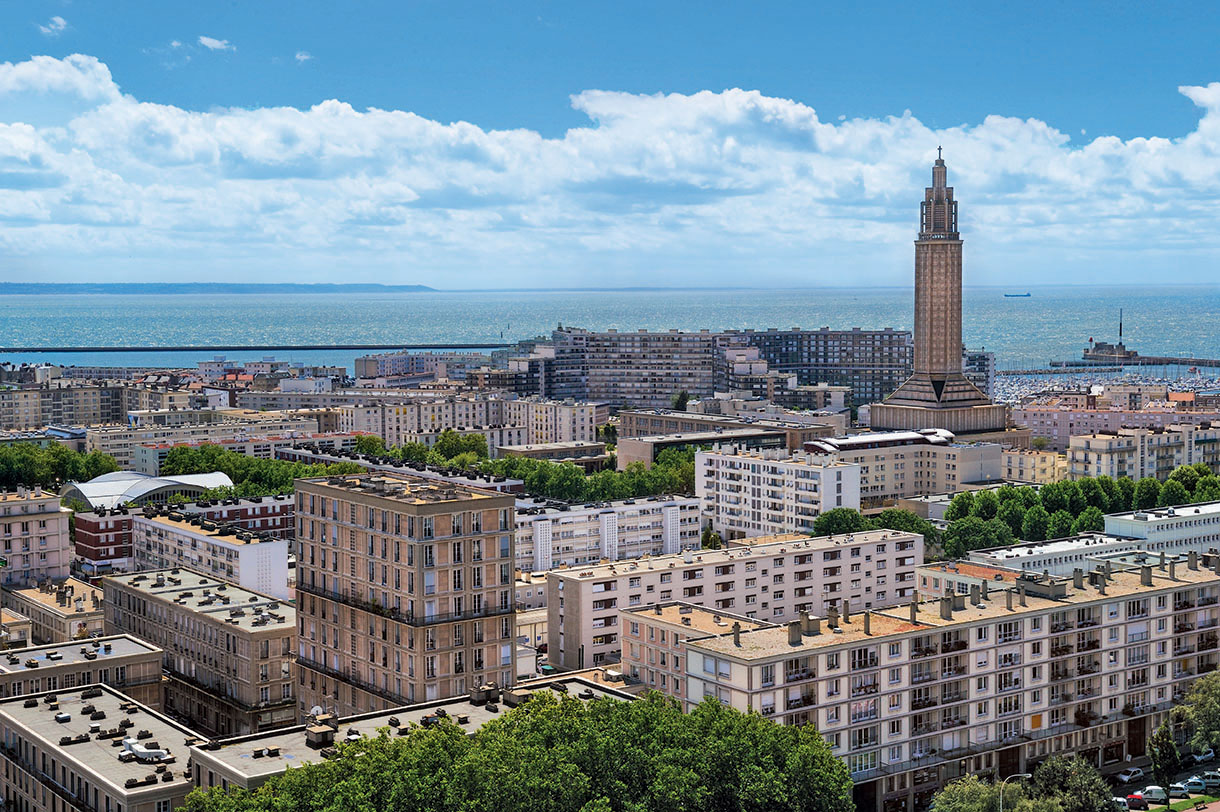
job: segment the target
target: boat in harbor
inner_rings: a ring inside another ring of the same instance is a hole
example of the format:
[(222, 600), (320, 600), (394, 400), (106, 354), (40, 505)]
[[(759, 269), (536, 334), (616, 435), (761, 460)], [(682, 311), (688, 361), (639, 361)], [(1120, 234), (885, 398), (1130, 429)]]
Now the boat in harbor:
[(1006, 298), (1027, 298), (1031, 297), (1031, 292), (1026, 292), (1024, 293), (1008, 293), (1002, 294)]

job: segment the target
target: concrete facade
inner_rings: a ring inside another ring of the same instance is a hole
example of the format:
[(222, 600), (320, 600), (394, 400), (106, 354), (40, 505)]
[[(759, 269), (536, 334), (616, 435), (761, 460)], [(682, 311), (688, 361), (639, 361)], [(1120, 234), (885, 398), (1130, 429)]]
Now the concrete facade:
[(1220, 471), (1220, 425), (1214, 428), (1209, 425), (1169, 425), (1162, 429), (1120, 429), (1116, 432), (1075, 435), (1070, 438), (1067, 456), (1069, 479), (1100, 476), (1140, 478), (1153, 477), (1163, 481), (1179, 466), (1198, 463), (1206, 464), (1213, 471)]
[(60, 579), (69, 576), (72, 554), (72, 546), (69, 527), (72, 510), (61, 506), (58, 494), (37, 488), (32, 489), (20, 488), (13, 492), (0, 491), (0, 554), (7, 562), (3, 569), (3, 585), (9, 587), (30, 585), (44, 579)]

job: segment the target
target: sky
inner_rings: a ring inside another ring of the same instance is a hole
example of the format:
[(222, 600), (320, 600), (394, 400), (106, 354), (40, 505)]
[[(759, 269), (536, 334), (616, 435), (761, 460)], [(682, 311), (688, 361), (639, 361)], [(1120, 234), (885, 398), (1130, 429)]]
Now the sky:
[(1019, 287), (1046, 283), (1215, 282), (1220, 251), (1220, 6), (1210, 3), (1053, 2), (997, 3), (621, 2), (229, 2), (27, 0), (0, 4), (0, 281), (219, 281), (380, 282), (445, 288), (671, 286), (799, 287), (910, 284), (918, 204), (941, 145), (960, 207), (968, 284)]

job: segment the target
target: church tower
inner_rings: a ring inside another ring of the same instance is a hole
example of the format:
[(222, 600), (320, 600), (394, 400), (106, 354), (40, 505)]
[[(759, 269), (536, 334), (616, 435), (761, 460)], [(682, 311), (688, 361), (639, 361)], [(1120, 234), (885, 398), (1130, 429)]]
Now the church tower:
[(938, 156), (932, 168), (932, 185), (926, 188), (921, 206), (920, 229), (915, 245), (914, 374), (882, 403), (871, 406), (871, 424), (874, 429), (902, 429), (943, 428), (955, 433), (1002, 431), (1007, 423), (1007, 409), (992, 404), (984, 393), (962, 375), (962, 240), (958, 231), (958, 211), (953, 188), (947, 185), (947, 169), (938, 147)]

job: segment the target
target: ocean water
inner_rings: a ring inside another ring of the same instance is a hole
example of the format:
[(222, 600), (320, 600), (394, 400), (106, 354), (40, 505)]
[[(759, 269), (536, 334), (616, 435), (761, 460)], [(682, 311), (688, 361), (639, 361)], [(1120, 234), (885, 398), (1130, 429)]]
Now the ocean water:
[[(802, 327), (911, 329), (912, 290), (898, 287), (858, 289), (451, 292), (372, 294), (6, 296), (0, 299), (0, 346), (23, 346), (385, 343), (474, 343), (517, 340), (547, 333), (559, 324), (601, 330)], [(1220, 357), (1220, 286), (1017, 286), (1008, 289), (967, 287), (964, 294), (964, 339), (968, 345), (995, 351), (1000, 369), (1040, 368), (1052, 360), (1077, 359), (1089, 337), (1112, 341), (1117, 339), (1119, 310), (1123, 308), (1126, 345), (1146, 355)], [(93, 365), (192, 366), (208, 353), (124, 353), (0, 355), (0, 360)], [(309, 363), (353, 364), (353, 351), (277, 352), (277, 357)], [(267, 354), (227, 352), (227, 356), (241, 360)], [(1030, 298), (1004, 298), (1003, 293), (1029, 291)]]

